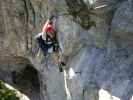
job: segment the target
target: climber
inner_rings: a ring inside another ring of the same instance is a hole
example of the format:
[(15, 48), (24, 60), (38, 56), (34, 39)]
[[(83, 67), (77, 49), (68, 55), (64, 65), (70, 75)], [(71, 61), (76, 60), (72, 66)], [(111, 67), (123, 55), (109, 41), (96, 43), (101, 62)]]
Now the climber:
[(37, 42), (39, 46), (39, 47), (42, 51), (45, 57), (48, 53), (53, 53), (53, 55), (54, 63), (58, 65), (59, 67), (60, 72), (64, 71), (63, 70), (63, 66), (65, 66), (64, 60), (63, 62), (62, 59), (61, 51), (57, 38), (57, 33), (54, 27), (53, 20), (54, 22), (54, 16), (51, 16), (46, 22), (43, 27), (42, 32), (37, 35), (36, 36)]

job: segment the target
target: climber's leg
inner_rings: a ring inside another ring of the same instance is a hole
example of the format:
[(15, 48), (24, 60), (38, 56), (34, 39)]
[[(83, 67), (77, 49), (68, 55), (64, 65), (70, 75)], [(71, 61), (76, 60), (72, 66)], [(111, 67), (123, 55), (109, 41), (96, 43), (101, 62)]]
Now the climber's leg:
[(65, 65), (66, 65), (62, 58), (61, 54), (58, 52), (54, 52), (53, 55), (53, 59), (55, 60), (53, 60), (56, 65), (58, 65), (60, 73), (61, 71), (62, 73)]
[(53, 62), (58, 65), (60, 58), (59, 53), (58, 52), (54, 52), (53, 55)]

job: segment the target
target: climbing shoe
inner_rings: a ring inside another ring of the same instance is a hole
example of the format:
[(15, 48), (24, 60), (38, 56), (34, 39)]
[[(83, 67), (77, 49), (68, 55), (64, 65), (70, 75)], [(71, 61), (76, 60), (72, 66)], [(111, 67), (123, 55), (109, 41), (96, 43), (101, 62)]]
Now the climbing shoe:
[(59, 62), (61, 63), (58, 65), (60, 73), (61, 72), (63, 72), (64, 66), (65, 66), (67, 65), (63, 62)]

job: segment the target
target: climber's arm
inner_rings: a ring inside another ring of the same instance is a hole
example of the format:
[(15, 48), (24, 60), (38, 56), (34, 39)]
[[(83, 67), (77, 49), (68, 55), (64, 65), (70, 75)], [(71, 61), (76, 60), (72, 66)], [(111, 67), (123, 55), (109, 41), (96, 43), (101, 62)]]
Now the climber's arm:
[(35, 39), (41, 36), (42, 34), (43, 33), (39, 33), (34, 37)]
[(36, 38), (40, 37), (42, 34), (42, 37), (45, 41), (46, 33), (45, 31), (47, 26), (49, 22), (49, 20), (47, 20), (42, 29), (42, 32), (37, 34), (35, 37)]
[(42, 33), (45, 33), (46, 28), (50, 20), (48, 19), (45, 23), (42, 29)]

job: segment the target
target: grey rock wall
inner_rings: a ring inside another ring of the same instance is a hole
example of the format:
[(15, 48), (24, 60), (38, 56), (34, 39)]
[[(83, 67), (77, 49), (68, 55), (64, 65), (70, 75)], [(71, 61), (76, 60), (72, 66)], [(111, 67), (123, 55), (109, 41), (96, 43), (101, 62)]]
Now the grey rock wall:
[[(1, 14), (0, 19), (0, 49), (1, 61), (2, 57), (6, 55), (11, 56), (21, 56), (26, 58), (30, 58), (30, 60), (33, 65), (38, 73), (37, 77), (39, 77), (39, 97), (36, 93), (37, 89), (34, 90), (35, 92), (34, 96), (28, 95), (31, 96), (31, 100), (131, 100), (133, 93), (132, 83), (133, 81), (133, 73), (132, 69), (133, 63), (133, 56), (132, 37), (133, 29), (132, 31), (133, 9), (132, 0), (61, 0), (20, 0), (5, 0), (0, 2), (0, 10)], [(42, 25), (50, 14), (49, 12), (59, 15), (56, 21), (56, 27), (58, 31), (58, 35), (63, 52), (67, 62), (67, 65), (64, 73), (59, 73), (57, 66), (52, 64), (49, 59), (48, 69), (45, 64), (41, 64), (37, 61), (42, 58), (36, 58), (30, 55), (32, 50), (37, 46), (34, 39), (34, 35), (41, 31)], [(14, 68), (20, 72), (21, 72), (20, 65)], [(12, 81), (8, 74), (7, 76), (8, 82)], [(1, 69), (1, 73), (4, 67), (2, 67), (3, 62), (0, 63)], [(3, 74), (0, 74), (0, 77), (2, 77)], [(22, 63), (22, 69), (24, 66)], [(7, 71), (3, 73), (9, 73)], [(38, 98), (33, 98), (35, 96)]]

